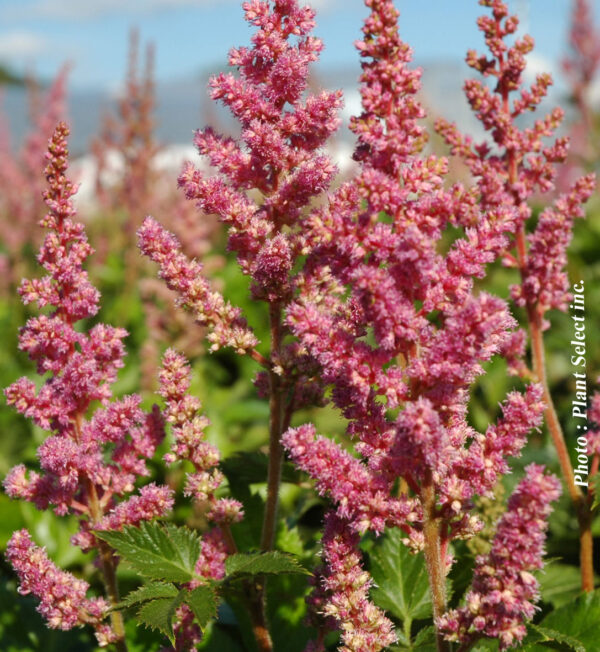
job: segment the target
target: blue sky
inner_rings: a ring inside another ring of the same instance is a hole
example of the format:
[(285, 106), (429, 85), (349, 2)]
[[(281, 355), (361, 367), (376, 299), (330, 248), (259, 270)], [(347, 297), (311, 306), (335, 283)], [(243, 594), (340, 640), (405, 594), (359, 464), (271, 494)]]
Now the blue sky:
[[(124, 75), (129, 31), (132, 26), (138, 27), (143, 42), (152, 41), (156, 48), (156, 76), (158, 81), (186, 78), (201, 70), (224, 70), (228, 47), (247, 43), (251, 31), (242, 17), (241, 2), (234, 0), (0, 0), (0, 60), (18, 71), (30, 70), (47, 79), (52, 77), (63, 62), (69, 60), (74, 64), (70, 79), (71, 88), (92, 88), (117, 89)], [(395, 0), (401, 12), (402, 37), (414, 47), (418, 61), (462, 59), (468, 47), (482, 48), (482, 40), (475, 26), (475, 18), (482, 10), (475, 0)], [(570, 0), (513, 0), (510, 7), (524, 17), (524, 26), (536, 38), (537, 46), (532, 66), (557, 72), (565, 48)], [(321, 65), (330, 68), (345, 66), (358, 67), (353, 41), (357, 38), (366, 10), (360, 0), (318, 0), (315, 4), (319, 12), (317, 33), (326, 43)], [(594, 0), (596, 14), (600, 15), (600, 0)]]

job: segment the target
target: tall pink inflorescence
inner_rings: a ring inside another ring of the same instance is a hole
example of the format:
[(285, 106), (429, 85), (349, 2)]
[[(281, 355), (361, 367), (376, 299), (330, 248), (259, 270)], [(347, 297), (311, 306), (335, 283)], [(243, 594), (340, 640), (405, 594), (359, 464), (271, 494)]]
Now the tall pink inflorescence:
[[(164, 435), (162, 418), (157, 408), (146, 414), (140, 408), (140, 398), (134, 395), (112, 400), (111, 387), (123, 362), (125, 330), (98, 323), (86, 332), (76, 327), (78, 322), (98, 313), (99, 293), (89, 280), (83, 264), (92, 251), (82, 224), (74, 221), (75, 210), (71, 200), (77, 189), (66, 176), (68, 163), (67, 126), (60, 122), (49, 142), (45, 174), (49, 186), (43, 195), (48, 211), (40, 224), (48, 231), (37, 259), (48, 273), (40, 279), (23, 280), (19, 291), (24, 303), (50, 309), (28, 321), (20, 332), (19, 345), (37, 365), (37, 372), (45, 378), (38, 390), (33, 380), (23, 377), (5, 390), (7, 402), (51, 435), (38, 448), (39, 470), (27, 470), (23, 464), (13, 467), (3, 483), (9, 496), (33, 502), (39, 509), (53, 508), (58, 515), (75, 514), (79, 516), (81, 528), (72, 541), (84, 550), (99, 548), (109, 600), (114, 604), (117, 598), (114, 588), (114, 562), (108, 549), (92, 533), (92, 529), (118, 529), (160, 516), (172, 508), (173, 497), (170, 489), (152, 484), (143, 487), (137, 495), (131, 496), (138, 478), (151, 475), (146, 461), (151, 458)], [(16, 546), (28, 546), (31, 570), (37, 563), (40, 574), (50, 563), (22, 532), (13, 538), (11, 560), (16, 561)], [(27, 590), (42, 599), (44, 616), (53, 613), (52, 594), (42, 590), (43, 582), (27, 584)], [(64, 627), (79, 622), (72, 615), (59, 621), (50, 616), (49, 625)], [(103, 625), (98, 635), (102, 641), (122, 637), (123, 632), (115, 631), (109, 635)], [(65, 585), (71, 576), (55, 569), (52, 573)], [(14, 565), (24, 584), (28, 576), (24, 566)], [(73, 595), (82, 593), (84, 584), (77, 581), (73, 586)], [(90, 415), (94, 403), (100, 404)]]
[(525, 346), (511, 347), (512, 367), (524, 375), (533, 376), (542, 386), (546, 423), (556, 449), (563, 476), (579, 521), (582, 586), (585, 591), (593, 591), (593, 547), (589, 504), (576, 484), (567, 446), (554, 405), (547, 378), (543, 332), (549, 328), (548, 311), (555, 309), (565, 311), (572, 297), (566, 267), (568, 247), (572, 238), (574, 219), (584, 217), (583, 205), (594, 192), (596, 181), (594, 174), (582, 176), (541, 213), (535, 225), (529, 228), (528, 221), (532, 214), (531, 199), (539, 200), (556, 190), (557, 165), (565, 160), (569, 145), (568, 138), (554, 136), (565, 114), (558, 106), (528, 126), (524, 115), (536, 111), (547, 94), (553, 78), (547, 73), (538, 74), (529, 88), (524, 85), (527, 56), (535, 47), (531, 36), (516, 37), (519, 22), (516, 16), (509, 13), (507, 4), (501, 0), (480, 0), (481, 5), (491, 10), (491, 15), (482, 15), (477, 23), (484, 36), (488, 53), (480, 54), (471, 49), (466, 56), (468, 65), (493, 82), (489, 84), (480, 79), (466, 80), (464, 90), (473, 111), (490, 138), (474, 145), (471, 137), (462, 135), (455, 126), (444, 120), (437, 121), (437, 128), (451, 148), (452, 153), (463, 160), (475, 178), (477, 200), (483, 211), (510, 210), (514, 216), (514, 222), (502, 260), (505, 266), (516, 268), (521, 280), (510, 287), (512, 300), (525, 310), (531, 346), (531, 372), (524, 362), (518, 364), (518, 356), (525, 354)]
[[(253, 297), (279, 307), (289, 302), (292, 293), (291, 272), (295, 260), (302, 252), (302, 237), (296, 230), (302, 210), (328, 187), (336, 170), (327, 156), (319, 150), (339, 125), (337, 112), (341, 105), (341, 92), (306, 94), (309, 64), (317, 59), (323, 46), (320, 40), (310, 35), (314, 25), (314, 11), (308, 7), (299, 7), (296, 0), (276, 0), (272, 3), (254, 0), (243, 5), (247, 21), (256, 27), (252, 47), (233, 48), (229, 54), (229, 65), (238, 70), (239, 76), (223, 73), (210, 79), (211, 97), (228, 107), (242, 128), (239, 140), (217, 134), (209, 127), (197, 132), (194, 142), (200, 152), (219, 173), (209, 177), (187, 163), (179, 178), (179, 185), (203, 212), (216, 214), (228, 227), (229, 248), (237, 253), (242, 270), (253, 279)], [(182, 298), (182, 305), (194, 307), (187, 298), (187, 285), (202, 284), (200, 266), (194, 262), (183, 263), (177, 242), (155, 222), (148, 219), (139, 231), (141, 250), (161, 266), (161, 275)], [(230, 314), (213, 292), (203, 303), (201, 323), (218, 326), (212, 338), (213, 349), (229, 344), (241, 353), (249, 350), (257, 343), (237, 312)], [(177, 259), (176, 268), (169, 265)]]
[(557, 500), (561, 492), (560, 483), (554, 475), (543, 475), (543, 467), (533, 464), (526, 467), (526, 476), (518, 485), (509, 500), (507, 511), (498, 522), (490, 553), (477, 557), (472, 586), (465, 599), (466, 606), (448, 612), (438, 621), (438, 625), (446, 634), (447, 640), (459, 642), (467, 646), (484, 637), (499, 639), (500, 651), (516, 646), (526, 636), (526, 628), (522, 621), (532, 619), (536, 609), (534, 604), (539, 598), (539, 583), (531, 573), (542, 568), (547, 518), (551, 511), (551, 502)]
[[(398, 12), (390, 1), (366, 0), (371, 11), (357, 47), (363, 59), (361, 94), (364, 112), (350, 123), (358, 141), (354, 156), (361, 166), (356, 178), (333, 193), (327, 204), (304, 217), (307, 263), (296, 284), (300, 292), (288, 310), (286, 322), (308, 353), (319, 363), (324, 381), (333, 387), (332, 400), (349, 421), (348, 431), (359, 457), (350, 454), (328, 438), (316, 437), (311, 425), (290, 429), (284, 436), (284, 446), (295, 463), (315, 479), (318, 491), (332, 499), (337, 527), (351, 531), (344, 540), (360, 561), (357, 534), (398, 526), (406, 535), (405, 543), (416, 551), (425, 551), (436, 619), (446, 610), (445, 577), (453, 561), (448, 546), (453, 539), (471, 537), (482, 525), (472, 510), (474, 494), (489, 495), (502, 474), (509, 470), (506, 457), (519, 455), (530, 429), (540, 426), (544, 407), (540, 385), (531, 385), (524, 394), (513, 392), (506, 397), (501, 418), (483, 434), (471, 428), (466, 419), (471, 386), (483, 372), (482, 364), (500, 352), (513, 355), (521, 348), (515, 322), (504, 300), (474, 289), (474, 279), (484, 277), (487, 265), (503, 255), (520, 216), (510, 204), (478, 205), (478, 192), (459, 185), (446, 187), (447, 160), (422, 154), (427, 135), (418, 121), (425, 115), (415, 96), (420, 86), (420, 71), (409, 67), (413, 53), (398, 36)], [(317, 581), (315, 606), (341, 629), (344, 649), (360, 652), (384, 649), (394, 632), (381, 623), (382, 637), (366, 643), (348, 633), (368, 627), (367, 608), (352, 613), (334, 608), (340, 597), (328, 578), (337, 575), (324, 547), (325, 570)], [(449, 227), (463, 227), (464, 235), (454, 239), (446, 256), (441, 255), (442, 238)]]
[(549, 73), (539, 73), (530, 88), (524, 88), (523, 75), (527, 65), (526, 56), (533, 50), (534, 42), (530, 35), (515, 39), (511, 46), (507, 42), (516, 32), (519, 24), (518, 17), (509, 14), (506, 4), (500, 0), (480, 0), (481, 5), (491, 8), (493, 15), (478, 18), (479, 29), (484, 33), (489, 55), (481, 55), (472, 50), (467, 53), (467, 64), (483, 75), (497, 80), (492, 88), (477, 78), (465, 82), (464, 90), (472, 109), (493, 142), (473, 143), (471, 137), (460, 134), (456, 126), (442, 119), (437, 121), (436, 127), (450, 146), (453, 153), (464, 161), (477, 181), (478, 201), (487, 212), (512, 206), (515, 217), (509, 249), (516, 246), (517, 256), (508, 253), (502, 258), (505, 265), (520, 268), (522, 283), (511, 288), (512, 297), (519, 305), (526, 306), (544, 329), (550, 324), (543, 317), (550, 308), (565, 310), (570, 297), (565, 269), (567, 248), (571, 239), (573, 219), (583, 217), (582, 204), (593, 194), (595, 175), (587, 175), (575, 181), (569, 190), (558, 198), (554, 205), (545, 210), (532, 233), (525, 235), (524, 223), (532, 215), (527, 199), (553, 191), (556, 177), (556, 165), (564, 161), (568, 150), (568, 139), (560, 137), (548, 142), (562, 121), (565, 113), (557, 107), (529, 127), (517, 127), (517, 119), (535, 110), (545, 97), (553, 81)]
[(58, 568), (48, 557), (44, 549), (35, 545), (26, 530), (19, 530), (13, 534), (7, 545), (6, 557), (13, 567), (20, 580), (19, 591), (21, 595), (32, 594), (40, 598), (38, 610), (46, 620), (50, 628), (68, 630), (80, 624), (92, 624), (99, 626), (110, 605), (102, 598), (87, 599), (88, 583)]
[(185, 357), (170, 348), (164, 355), (162, 368), (159, 375), (160, 383), (159, 392), (166, 402), (165, 417), (173, 426), (174, 443), (171, 451), (165, 458), (170, 464), (178, 461), (189, 460), (194, 466), (194, 472), (187, 474), (184, 493), (204, 506), (209, 520), (218, 524), (227, 525), (241, 520), (243, 513), (241, 504), (233, 499), (216, 498), (215, 493), (224, 479), (218, 468), (220, 457), (219, 451), (205, 439), (204, 429), (209, 425), (209, 420), (198, 414), (200, 407), (200, 401), (189, 394), (191, 371)]

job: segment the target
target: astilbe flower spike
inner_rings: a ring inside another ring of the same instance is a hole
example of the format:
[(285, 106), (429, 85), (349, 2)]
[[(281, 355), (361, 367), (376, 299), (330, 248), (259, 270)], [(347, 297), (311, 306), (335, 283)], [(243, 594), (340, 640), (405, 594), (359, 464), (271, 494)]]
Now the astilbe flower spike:
[[(164, 417), (172, 426), (174, 441), (171, 450), (164, 458), (169, 463), (190, 461), (195, 471), (186, 475), (185, 495), (191, 496), (203, 510), (205, 517), (216, 526), (202, 535), (201, 553), (194, 568), (200, 576), (210, 579), (221, 579), (225, 574), (225, 559), (237, 550), (230, 529), (231, 524), (240, 521), (243, 517), (242, 505), (232, 498), (219, 498), (215, 495), (223, 480), (223, 474), (217, 469), (220, 459), (219, 451), (206, 440), (204, 430), (209, 424), (209, 420), (199, 414), (200, 401), (189, 394), (191, 370), (185, 357), (169, 348), (163, 356), (162, 367), (159, 373), (159, 393), (165, 401)], [(194, 616), (188, 606), (184, 605), (177, 609), (175, 650), (191, 650), (202, 638), (202, 630), (193, 622)]]
[(438, 626), (445, 632), (448, 640), (459, 642), (465, 647), (484, 636), (499, 639), (501, 651), (516, 646), (524, 637), (527, 631), (522, 621), (531, 619), (535, 612), (535, 603), (539, 598), (539, 584), (531, 572), (541, 569), (548, 515), (551, 511), (550, 503), (558, 499), (561, 492), (559, 481), (554, 475), (543, 475), (543, 467), (531, 463), (526, 469), (526, 476), (518, 485), (509, 500), (507, 511), (498, 522), (490, 553), (477, 557), (472, 586), (465, 599), (466, 605), (445, 614), (438, 622)]
[[(274, 548), (283, 450), (280, 438), (289, 425), (293, 412), (303, 405), (322, 401), (322, 385), (314, 379), (315, 363), (297, 343), (292, 341), (283, 315), (295, 292), (294, 266), (308, 250), (303, 223), (312, 203), (328, 189), (337, 169), (321, 149), (340, 124), (337, 114), (341, 106), (341, 91), (308, 93), (308, 66), (317, 59), (324, 45), (312, 35), (315, 12), (308, 6), (301, 7), (296, 0), (252, 0), (243, 4), (246, 20), (255, 27), (251, 46), (231, 49), (228, 62), (238, 73), (219, 74), (210, 80), (211, 98), (224, 104), (241, 126), (239, 138), (225, 137), (209, 127), (196, 132), (195, 143), (199, 152), (218, 171), (210, 176), (186, 163), (178, 179), (183, 192), (202, 212), (216, 214), (228, 229), (228, 248), (236, 253), (242, 271), (250, 277), (252, 297), (267, 304), (270, 330), (270, 351), (266, 357), (256, 351), (257, 340), (239, 311), (211, 290), (201, 275), (201, 265), (184, 257), (173, 235), (148, 217), (139, 231), (140, 250), (161, 266), (160, 275), (179, 296), (181, 305), (190, 309), (200, 323), (208, 326), (212, 350), (230, 345), (240, 353), (247, 353), (264, 368), (255, 379), (260, 395), (269, 398), (269, 457), (266, 500), (260, 546), (263, 551)], [(272, 650), (272, 643), (257, 635), (260, 650)], [(263, 610), (263, 598), (259, 595), (257, 613)], [(265, 630), (259, 622), (254, 632)]]
[[(465, 420), (470, 387), (483, 372), (481, 364), (501, 351), (518, 351), (515, 323), (504, 300), (475, 290), (473, 279), (485, 276), (486, 265), (503, 255), (519, 215), (509, 206), (478, 207), (477, 193), (458, 185), (445, 188), (446, 160), (420, 155), (427, 136), (417, 121), (425, 115), (416, 99), (421, 71), (410, 69), (411, 51), (398, 37), (397, 11), (388, 0), (366, 0), (371, 12), (363, 27), (364, 39), (356, 45), (364, 59), (361, 92), (364, 112), (350, 123), (359, 140), (354, 156), (362, 165), (355, 179), (339, 188), (325, 205), (304, 217), (307, 263), (297, 283), (299, 294), (287, 311), (287, 324), (320, 367), (324, 382), (333, 385), (332, 399), (349, 421), (348, 433), (355, 441), (356, 458), (330, 439), (316, 438), (311, 426), (289, 429), (283, 442), (292, 460), (315, 479), (318, 490), (332, 498), (337, 525), (357, 534), (369, 530), (378, 534), (393, 526), (405, 532), (407, 546), (425, 552), (436, 619), (446, 610), (445, 577), (452, 563), (449, 547), (451, 539), (471, 537), (482, 525), (471, 509), (474, 495), (491, 495), (501, 475), (508, 471), (507, 457), (519, 455), (529, 431), (540, 425), (543, 407), (541, 386), (532, 384), (524, 394), (510, 393), (503, 406), (503, 417), (484, 434), (476, 432)], [(382, 640), (351, 639), (344, 632), (368, 628), (373, 605), (349, 613), (335, 609), (339, 596), (326, 580), (333, 572), (324, 547), (325, 566), (313, 603), (321, 614), (334, 617), (346, 649), (363, 652), (383, 649), (389, 629), (381, 620)], [(448, 226), (464, 226), (464, 236), (455, 239), (447, 256), (440, 255), (440, 240)], [(359, 560), (356, 536), (345, 540)], [(438, 650), (448, 649), (438, 632)]]
[(14, 532), (7, 545), (6, 558), (12, 565), (20, 579), (19, 592), (22, 595), (32, 594), (41, 599), (37, 609), (44, 617), (51, 628), (68, 630), (79, 624), (100, 624), (109, 605), (103, 598), (87, 599), (88, 583), (60, 569), (49, 559), (45, 550), (35, 545), (26, 529)]
[[(80, 517), (80, 529), (72, 541), (84, 550), (98, 548), (109, 605), (118, 601), (114, 559), (108, 546), (93, 535), (92, 529), (118, 529), (160, 516), (172, 508), (173, 498), (170, 488), (149, 484), (132, 496), (137, 478), (150, 475), (146, 460), (152, 457), (164, 434), (163, 421), (157, 407), (146, 415), (140, 408), (140, 398), (134, 395), (111, 401), (111, 385), (122, 365), (124, 330), (99, 323), (86, 332), (76, 329), (77, 322), (95, 315), (99, 307), (99, 293), (89, 280), (83, 264), (92, 251), (82, 224), (74, 221), (75, 210), (71, 200), (77, 189), (66, 176), (68, 163), (67, 126), (60, 122), (49, 142), (45, 174), (48, 184), (44, 197), (48, 211), (40, 224), (48, 230), (37, 260), (48, 272), (42, 279), (23, 280), (19, 291), (24, 303), (52, 309), (30, 319), (20, 332), (19, 345), (35, 363), (44, 380), (38, 391), (32, 380), (23, 377), (5, 390), (8, 403), (51, 434), (38, 449), (40, 471), (28, 471), (23, 464), (13, 467), (3, 483), (9, 496), (33, 502), (39, 509), (53, 508), (58, 515), (75, 514)], [(102, 624), (99, 606), (91, 617), (86, 616), (87, 604), (101, 604), (84, 600), (87, 584), (75, 579), (69, 589), (72, 576), (55, 568), (40, 549), (35, 547), (24, 531), (13, 536), (9, 557), (21, 579), (21, 590), (35, 593), (42, 601), (41, 611), (53, 626), (67, 628), (87, 621), (95, 626), (101, 644), (116, 641), (118, 649), (124, 650), (122, 617), (117, 611), (112, 613), (112, 628)], [(48, 583), (31, 581), (32, 572), (46, 577)], [(79, 605), (68, 610), (68, 600), (77, 598)], [(52, 583), (64, 586), (64, 592), (49, 589)], [(90, 416), (89, 411), (95, 401), (101, 404)], [(25, 555), (20, 562), (17, 550), (21, 546)]]
[[(593, 590), (591, 514), (581, 490), (575, 483), (573, 469), (548, 384), (545, 363), (543, 333), (549, 326), (547, 312), (552, 309), (566, 310), (571, 297), (566, 269), (566, 251), (572, 237), (573, 220), (584, 216), (583, 205), (595, 190), (595, 176), (591, 173), (575, 181), (569, 190), (543, 211), (534, 229), (527, 233), (526, 224), (532, 213), (528, 200), (554, 191), (557, 165), (565, 160), (569, 140), (561, 136), (548, 143), (563, 119), (564, 112), (557, 107), (529, 127), (519, 127), (517, 120), (527, 112), (535, 110), (546, 95), (553, 78), (547, 73), (538, 74), (530, 88), (524, 88), (523, 77), (526, 66), (526, 56), (534, 47), (533, 39), (528, 34), (510, 44), (506, 40), (516, 33), (519, 22), (502, 0), (480, 0), (480, 4), (491, 9), (491, 14), (479, 17), (478, 26), (484, 35), (489, 54), (480, 55), (471, 50), (467, 55), (467, 65), (496, 82), (492, 88), (479, 79), (468, 80), (464, 87), (468, 101), (485, 130), (489, 132), (492, 142), (473, 143), (471, 137), (460, 134), (456, 126), (442, 120), (437, 121), (437, 128), (450, 146), (453, 153), (464, 161), (476, 180), (479, 207), (488, 212), (501, 208), (512, 210), (515, 219), (503, 258), (504, 265), (518, 268), (522, 282), (511, 287), (511, 295), (517, 304), (525, 308), (531, 343), (533, 376), (542, 386), (546, 420), (553, 440), (570, 497), (576, 507), (580, 529), (582, 585), (587, 592)], [(526, 365), (520, 364), (520, 371), (527, 372)]]

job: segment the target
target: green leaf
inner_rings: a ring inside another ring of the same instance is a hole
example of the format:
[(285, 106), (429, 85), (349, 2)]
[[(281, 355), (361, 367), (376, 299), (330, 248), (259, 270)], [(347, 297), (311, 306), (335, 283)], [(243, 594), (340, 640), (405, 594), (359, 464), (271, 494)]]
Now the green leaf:
[(138, 604), (159, 598), (172, 598), (177, 596), (179, 592), (177, 588), (172, 584), (168, 584), (161, 582), (154, 582), (146, 584), (131, 592), (117, 605), (117, 609), (126, 608)]
[(426, 568), (423, 556), (411, 554), (408, 549), (401, 541), (402, 535), (398, 528), (389, 531), (376, 545), (370, 553), (370, 571), (376, 586), (371, 592), (374, 602), (379, 606), (403, 621), (426, 618), (430, 617), (432, 609)]
[(544, 601), (550, 603), (556, 608), (560, 607), (574, 599), (580, 594), (581, 576), (578, 568), (570, 565), (553, 562), (545, 566), (544, 571), (537, 575), (540, 585), (541, 596)]
[(597, 590), (580, 596), (575, 600), (548, 614), (542, 621), (540, 625), (545, 630), (553, 630), (576, 641), (586, 650), (598, 649), (600, 614), (600, 591)]
[(145, 522), (139, 527), (126, 527), (120, 532), (110, 532), (106, 531), (96, 532), (97, 536), (113, 547), (126, 563), (143, 576), (152, 579), (164, 580), (172, 582), (187, 582), (193, 579), (195, 565), (200, 553), (200, 542), (198, 536), (189, 529), (169, 524), (162, 526), (155, 522)]
[(161, 598), (143, 603), (138, 613), (138, 618), (145, 626), (159, 631), (167, 636), (172, 644), (174, 643), (173, 624), (173, 620), (176, 610), (181, 604), (186, 593), (183, 589), (173, 598)]
[(576, 652), (586, 652), (586, 649), (581, 642), (570, 636), (561, 632), (548, 628), (532, 624), (529, 627), (542, 637), (539, 642), (549, 641), (554, 641), (568, 646), (568, 647)]
[(218, 601), (217, 596), (213, 588), (207, 585), (202, 585), (187, 593), (185, 598), (185, 602), (191, 609), (200, 627), (204, 629), (209, 621), (217, 616)]
[(235, 554), (227, 558), (225, 562), (226, 574), (226, 579), (231, 579), (245, 576), (266, 575), (293, 574), (306, 574), (310, 575), (311, 573), (301, 566), (293, 555), (276, 551), (261, 553)]

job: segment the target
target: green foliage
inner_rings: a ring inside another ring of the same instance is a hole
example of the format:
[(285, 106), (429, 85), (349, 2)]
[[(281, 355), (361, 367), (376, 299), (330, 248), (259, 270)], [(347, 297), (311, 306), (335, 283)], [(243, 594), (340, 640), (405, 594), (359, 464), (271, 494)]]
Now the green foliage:
[(178, 589), (172, 584), (160, 582), (153, 582), (142, 586), (128, 594), (124, 600), (123, 599), (117, 608), (125, 608), (152, 600), (161, 598), (164, 599), (177, 597)]
[(571, 601), (579, 594), (581, 586), (581, 576), (578, 568), (574, 566), (560, 563), (553, 562), (547, 563), (543, 571), (538, 574), (538, 578), (540, 585), (542, 600), (551, 604), (556, 608), (561, 606)]
[(143, 522), (140, 527), (127, 526), (121, 532), (111, 531), (96, 532), (97, 536), (113, 547), (126, 563), (144, 577), (172, 582), (188, 582), (195, 578), (194, 568), (200, 554), (200, 541), (197, 534), (185, 527), (178, 527), (172, 524), (161, 525), (156, 522)]
[(278, 551), (259, 553), (240, 553), (229, 556), (226, 561), (226, 577), (191, 589), (186, 585), (194, 579), (207, 582), (195, 574), (195, 565), (200, 554), (201, 544), (199, 537), (186, 527), (178, 527), (172, 524), (162, 525), (156, 522), (143, 522), (140, 527), (126, 527), (120, 532), (97, 532), (98, 536), (114, 548), (126, 564), (148, 579), (153, 580), (128, 594), (116, 608), (121, 609), (137, 607), (137, 618), (145, 626), (158, 631), (167, 636), (173, 642), (173, 628), (177, 608), (185, 603), (190, 607), (198, 624), (203, 628), (216, 616), (220, 595), (230, 590), (230, 584), (268, 575), (309, 574), (291, 554)]
[(218, 600), (215, 592), (212, 587), (205, 585), (200, 585), (185, 595), (185, 603), (190, 607), (199, 625), (204, 628), (208, 622), (216, 616), (217, 612)]
[(288, 554), (277, 551), (272, 551), (268, 552), (258, 553), (235, 554), (228, 557), (225, 562), (226, 574), (225, 579), (229, 581), (256, 576), (269, 575), (294, 574), (312, 574), (299, 564), (295, 558)]
[[(579, 596), (573, 601), (548, 614), (541, 622), (539, 627), (533, 629), (535, 633), (548, 637), (553, 632), (555, 637), (553, 640), (559, 643), (568, 645), (572, 649), (589, 651), (598, 649), (599, 640), (600, 606), (600, 590)], [(536, 643), (533, 647), (527, 648), (531, 650), (544, 649), (545, 646)]]
[(551, 647), (554, 647), (554, 643), (558, 643), (562, 646), (566, 646), (567, 648), (576, 652), (586, 652), (586, 648), (577, 640), (563, 633), (556, 630), (541, 626), (531, 625), (531, 628), (534, 633), (533, 639), (537, 635), (539, 638), (538, 643), (542, 645), (531, 644), (526, 646), (528, 650), (534, 650), (537, 648), (547, 648), (544, 644), (545, 642), (552, 643)]
[(402, 622), (403, 628), (398, 633), (399, 642), (406, 647), (400, 649), (411, 649), (411, 628), (413, 621), (430, 617), (432, 608), (426, 567), (423, 555), (413, 555), (402, 541), (402, 533), (397, 529), (389, 530), (369, 552), (370, 570), (376, 587), (370, 592), (375, 603)]

